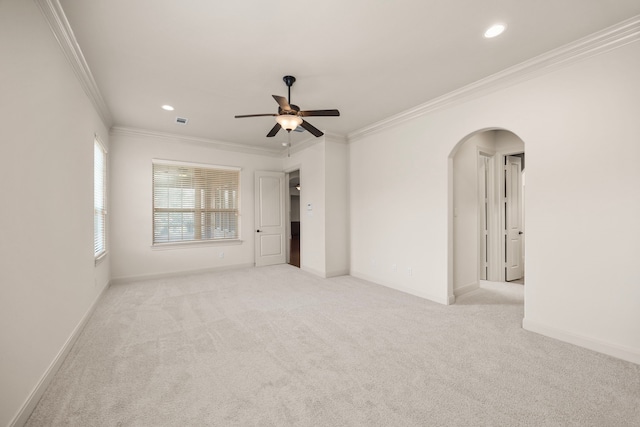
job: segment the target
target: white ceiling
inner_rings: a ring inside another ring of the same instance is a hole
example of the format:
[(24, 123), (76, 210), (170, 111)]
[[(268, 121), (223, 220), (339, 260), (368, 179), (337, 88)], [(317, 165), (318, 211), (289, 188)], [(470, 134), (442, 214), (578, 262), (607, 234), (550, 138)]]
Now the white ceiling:
[[(292, 1), (272, 0), (219, 1), (211, 0), (59, 0), (114, 120), (114, 125), (262, 147), (277, 151), (288, 136), (281, 130), (275, 138), (264, 137), (275, 123), (273, 117), (234, 119), (234, 114), (277, 113), (277, 104), (270, 95), (288, 95), (282, 77), (289, 74), (297, 78), (290, 101), (304, 109), (340, 109), (341, 117), (311, 117), (308, 121), (325, 132), (346, 135), (538, 55), (640, 14), (640, 0), (356, 0)], [(497, 21), (508, 25), (506, 33), (494, 39), (483, 39), (484, 30)], [(292, 143), (307, 138), (311, 135), (292, 132)], [(186, 126), (175, 124), (176, 115), (190, 120)], [(175, 106), (174, 113), (161, 110), (163, 103)]]

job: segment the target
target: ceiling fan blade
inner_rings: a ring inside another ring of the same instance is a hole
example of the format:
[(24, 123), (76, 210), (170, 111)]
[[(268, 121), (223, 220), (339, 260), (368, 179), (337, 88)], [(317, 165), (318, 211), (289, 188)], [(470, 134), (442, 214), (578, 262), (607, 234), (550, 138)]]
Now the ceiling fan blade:
[(299, 115), (304, 117), (313, 116), (340, 116), (340, 112), (336, 109), (331, 109), (329, 110), (313, 110), (301, 111), (300, 110)]
[(288, 102), (286, 98), (276, 95), (272, 95), (273, 97), (279, 105), (282, 110), (286, 111), (290, 111), (291, 107)]
[(277, 114), (252, 114), (250, 115), (237, 115), (233, 117), (238, 118), (242, 118), (253, 117), (270, 116), (277, 116)]
[(303, 120), (300, 126), (301, 126), (305, 129), (311, 133), (316, 137), (320, 137), (320, 136), (324, 135), (324, 133), (316, 128), (312, 125), (304, 120)]
[(270, 131), (266, 136), (269, 137), (274, 137), (278, 132), (281, 128), (281, 124), (277, 123), (276, 124)]

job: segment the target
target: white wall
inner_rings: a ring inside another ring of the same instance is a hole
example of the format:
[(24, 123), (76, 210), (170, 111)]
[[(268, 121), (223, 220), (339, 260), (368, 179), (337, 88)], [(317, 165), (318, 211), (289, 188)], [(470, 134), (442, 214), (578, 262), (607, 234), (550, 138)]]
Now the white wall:
[(80, 326), (109, 280), (109, 255), (98, 267), (94, 266), (93, 243), (93, 150), (94, 132), (99, 135), (106, 146), (109, 142), (107, 131), (83, 90), (35, 2), (16, 0), (3, 0), (0, 4), (0, 74), (0, 158), (2, 162), (0, 189), (2, 197), (0, 255), (0, 426), (24, 422), (51, 377), (46, 375), (61, 359), (76, 328)]
[[(254, 172), (259, 170), (282, 171), (282, 158), (219, 150), (206, 143), (140, 135), (131, 132), (115, 131), (111, 137), (111, 160), (112, 192), (111, 203), (112, 247), (112, 279), (120, 281), (183, 272), (229, 267), (253, 265), (255, 261), (254, 244)], [(241, 194), (240, 221), (241, 245), (224, 242), (199, 245), (174, 246), (160, 249), (152, 247), (152, 159), (159, 159), (238, 167), (242, 168), (240, 180)]]
[[(205, 143), (180, 140), (117, 129), (111, 134), (111, 177), (112, 277), (115, 282), (161, 275), (226, 267), (254, 265), (254, 172), (258, 170), (288, 171), (300, 169), (301, 268), (324, 277), (348, 273), (349, 263), (348, 226), (348, 145), (323, 137), (309, 141), (304, 149), (286, 158), (264, 156), (219, 150)], [(202, 246), (175, 246), (170, 249), (152, 248), (152, 201), (151, 162), (153, 158), (241, 167), (241, 187), (242, 191), (241, 220), (242, 244), (210, 244)], [(220, 252), (224, 252), (224, 258), (220, 258)]]
[(326, 276), (328, 277), (349, 274), (349, 202), (348, 147), (345, 143), (333, 140), (327, 136), (325, 143), (325, 163), (326, 219), (325, 229), (326, 233)]
[[(312, 141), (307, 148), (300, 151), (291, 153), (291, 156), (284, 159), (284, 170), (289, 171), (299, 169), (301, 188), (300, 192), (301, 262), (302, 269), (324, 277), (326, 272), (325, 241), (325, 144), (323, 136)], [(307, 210), (310, 203), (312, 210)]]
[[(448, 225), (452, 219), (448, 207), (448, 157), (458, 142), (472, 133), (483, 129), (500, 128), (512, 131), (525, 142), (527, 155), (527, 251), (526, 255), (527, 277), (524, 324), (526, 328), (580, 344), (640, 363), (640, 274), (637, 267), (640, 237), (640, 170), (633, 164), (640, 155), (640, 82), (640, 43), (636, 42), (494, 92), (428, 114), (353, 141), (350, 145), (351, 191), (351, 273), (443, 303), (448, 301)], [(404, 269), (405, 264), (413, 266), (413, 276), (409, 278)], [(398, 262), (398, 272), (391, 271), (390, 264)], [(400, 202), (399, 210), (391, 201)]]
[[(301, 268), (325, 278), (349, 273), (349, 239), (348, 146), (343, 142), (326, 135), (303, 143), (305, 148), (292, 154), (284, 160), (284, 171), (299, 169), (301, 186), (300, 197), (301, 258)], [(311, 210), (307, 207), (311, 204)]]
[[(442, 143), (453, 129), (436, 125), (443, 120), (443, 111), (431, 115), (427, 124), (424, 119), (412, 121), (368, 136), (350, 143), (351, 247), (351, 274), (378, 283), (439, 302), (446, 303), (448, 299), (447, 280), (447, 159), (451, 148)], [(466, 135), (458, 133), (460, 139)]]
[[(349, 150), (345, 143), (326, 135), (305, 142), (302, 150), (296, 151), (284, 159), (284, 170), (288, 171), (300, 168), (300, 268), (323, 277), (331, 277), (349, 273), (349, 164), (348, 160)], [(311, 204), (311, 210), (307, 207)]]

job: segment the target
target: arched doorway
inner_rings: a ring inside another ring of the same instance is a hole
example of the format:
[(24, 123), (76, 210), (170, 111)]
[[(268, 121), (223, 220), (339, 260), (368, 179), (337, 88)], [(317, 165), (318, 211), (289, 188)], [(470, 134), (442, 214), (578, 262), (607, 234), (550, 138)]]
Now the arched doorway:
[(450, 153), (449, 218), (450, 223), (449, 280), (449, 294), (451, 300), (478, 289), (486, 282), (514, 282), (524, 284), (524, 175), (525, 157), (524, 142), (516, 135), (506, 129), (481, 129), (462, 139)]

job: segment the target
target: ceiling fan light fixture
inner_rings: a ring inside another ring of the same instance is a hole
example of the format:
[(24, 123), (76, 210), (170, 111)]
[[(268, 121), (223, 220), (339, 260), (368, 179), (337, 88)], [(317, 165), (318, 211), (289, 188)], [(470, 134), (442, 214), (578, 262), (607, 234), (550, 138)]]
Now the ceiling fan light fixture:
[(296, 115), (284, 114), (276, 116), (276, 121), (280, 124), (282, 128), (288, 131), (294, 130), (296, 128), (303, 122), (302, 118)]

